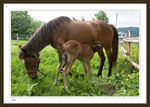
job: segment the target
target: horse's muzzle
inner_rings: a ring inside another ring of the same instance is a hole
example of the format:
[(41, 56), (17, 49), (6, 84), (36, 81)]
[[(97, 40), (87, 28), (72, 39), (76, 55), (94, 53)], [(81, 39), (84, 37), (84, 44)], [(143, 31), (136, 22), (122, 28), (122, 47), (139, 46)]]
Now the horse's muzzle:
[(28, 75), (31, 79), (36, 79), (37, 77), (37, 72), (31, 72), (27, 71)]

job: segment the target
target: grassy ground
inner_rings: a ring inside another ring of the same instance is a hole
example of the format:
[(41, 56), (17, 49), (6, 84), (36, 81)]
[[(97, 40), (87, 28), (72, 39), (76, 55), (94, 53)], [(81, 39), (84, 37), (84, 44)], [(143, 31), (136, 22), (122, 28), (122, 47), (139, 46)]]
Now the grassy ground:
[[(106, 60), (103, 70), (103, 72), (102, 77), (97, 78), (96, 75), (98, 71), (99, 67), (99, 58), (97, 53), (95, 54), (93, 59), (92, 59), (91, 63), (93, 74), (93, 78), (91, 81), (88, 74), (87, 77), (84, 77), (83, 66), (81, 62), (77, 60), (73, 65), (71, 69), (71, 74), (73, 74), (69, 76), (69, 90), (65, 90), (64, 85), (64, 81), (63, 83), (64, 78), (63, 71), (61, 74), (60, 73), (58, 86), (54, 86), (54, 82), (56, 74), (56, 70), (59, 64), (58, 57), (57, 53), (55, 49), (49, 46), (43, 49), (40, 53), (40, 58), (44, 58), (41, 62), (39, 67), (40, 71), (44, 72), (46, 74), (44, 75), (38, 73), (38, 78), (35, 80), (30, 79), (25, 71), (24, 65), (23, 64), (18, 58), (18, 54), (19, 50), (18, 45), (23, 45), (27, 42), (25, 41), (20, 41), (17, 45), (17, 41), (12, 41), (11, 50), (11, 95), (14, 96), (138, 96), (139, 94), (139, 71), (137, 70), (124, 58), (122, 53), (119, 48), (119, 52), (118, 61), (116, 66), (113, 70), (111, 78), (107, 78), (108, 70), (108, 61)], [(137, 53), (136, 51), (133, 53)]]
[[(131, 43), (131, 47), (130, 51), (131, 51), (129, 55), (129, 56), (131, 59), (132, 60), (138, 64), (139, 64), (139, 43)], [(125, 46), (126, 51), (128, 51), (128, 43), (124, 43), (124, 48)]]

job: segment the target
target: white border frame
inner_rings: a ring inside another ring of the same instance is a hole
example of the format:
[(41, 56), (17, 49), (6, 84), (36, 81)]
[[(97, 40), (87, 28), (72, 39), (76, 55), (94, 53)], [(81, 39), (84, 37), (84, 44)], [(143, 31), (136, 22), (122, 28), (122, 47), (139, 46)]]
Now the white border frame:
[[(76, 103), (80, 104), (87, 103), (96, 103), (94, 104), (105, 103), (111, 104), (118, 103), (131, 103), (129, 104), (136, 103), (146, 103), (147, 101), (147, 85), (146, 87), (147, 81), (147, 76), (146, 61), (147, 57), (146, 52), (147, 54), (146, 47), (147, 49), (146, 40), (146, 13), (146, 4), (4, 4), (4, 103), (53, 103), (57, 104), (62, 103)], [(140, 89), (140, 95), (136, 97), (137, 96), (128, 97), (130, 96), (114, 96), (110, 97), (106, 96), (83, 97), (75, 96), (70, 97), (68, 96), (58, 96), (60, 97), (52, 96), (48, 97), (44, 96), (40, 96), (27, 97), (29, 96), (23, 97), (24, 96), (17, 97), (11, 96), (11, 47), (11, 35), (10, 37), (11, 31), (11, 26), (10, 22), (11, 20), (10, 11), (13, 10), (52, 10), (62, 9), (67, 10), (72, 9), (76, 10), (77, 8), (81, 10), (91, 9), (92, 10), (98, 9), (109, 10), (107, 9), (116, 10), (129, 10), (129, 9), (133, 10), (137, 9), (141, 11), (141, 20), (140, 33), (139, 33), (141, 37), (140, 40), (140, 68), (139, 73), (140, 79), (139, 77)]]

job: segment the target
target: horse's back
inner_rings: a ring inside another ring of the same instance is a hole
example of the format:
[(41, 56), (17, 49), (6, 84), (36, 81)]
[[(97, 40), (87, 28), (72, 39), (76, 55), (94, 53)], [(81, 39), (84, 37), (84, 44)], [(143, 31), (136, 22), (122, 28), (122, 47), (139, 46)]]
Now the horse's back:
[(76, 40), (80, 42), (81, 43), (85, 43), (85, 44), (89, 43), (93, 43), (93, 44), (106, 42), (107, 39), (110, 39), (111, 42), (113, 37), (113, 32), (111, 26), (105, 22), (103, 21), (98, 20), (96, 21), (89, 21), (85, 22), (77, 21), (72, 21), (67, 24), (66, 25), (65, 29), (66, 27), (68, 34), (67, 32), (68, 36), (67, 34), (67, 40)]
[(97, 35), (95, 31), (91, 25), (90, 23), (77, 21), (74, 21), (70, 22), (67, 24), (66, 25), (64, 28), (68, 30), (66, 30), (67, 32), (67, 40), (76, 40), (80, 42), (81, 43), (85, 44), (90, 43), (94, 43), (96, 39), (96, 35)]

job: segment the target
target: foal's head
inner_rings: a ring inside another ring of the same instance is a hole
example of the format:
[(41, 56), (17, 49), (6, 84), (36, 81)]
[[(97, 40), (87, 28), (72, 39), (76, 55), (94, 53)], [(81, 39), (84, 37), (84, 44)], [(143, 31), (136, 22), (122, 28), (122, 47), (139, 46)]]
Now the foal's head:
[(91, 46), (93, 51), (95, 52), (102, 48), (102, 45), (99, 43), (95, 45), (89, 45)]
[(39, 57), (33, 52), (30, 52), (26, 50), (20, 46), (19, 45), (20, 50), (19, 57), (20, 60), (23, 60), (25, 68), (26, 68), (26, 72), (27, 72), (29, 77), (33, 79), (36, 79), (37, 78), (37, 74), (38, 68), (40, 61)]

